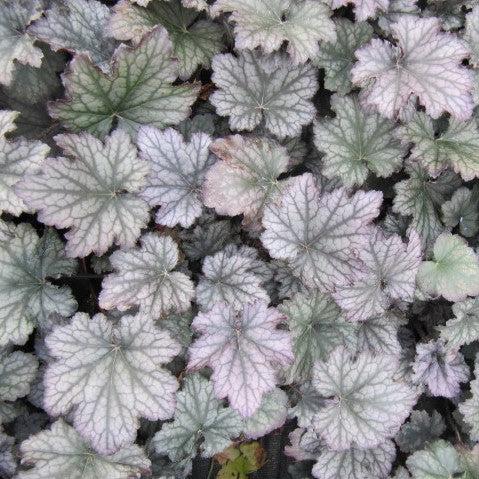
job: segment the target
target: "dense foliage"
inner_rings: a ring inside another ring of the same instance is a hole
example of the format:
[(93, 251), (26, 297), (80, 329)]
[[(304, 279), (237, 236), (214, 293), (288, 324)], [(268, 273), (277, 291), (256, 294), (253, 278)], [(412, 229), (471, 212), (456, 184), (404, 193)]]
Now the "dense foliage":
[(0, 0), (0, 477), (22, 479), (185, 479), (249, 479), (479, 479), (479, 32), (479, 0)]

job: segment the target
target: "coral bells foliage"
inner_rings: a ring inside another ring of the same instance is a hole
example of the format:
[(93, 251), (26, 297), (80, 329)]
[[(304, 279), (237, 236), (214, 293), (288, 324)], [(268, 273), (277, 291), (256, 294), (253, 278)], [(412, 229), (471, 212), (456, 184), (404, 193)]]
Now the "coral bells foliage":
[(252, 475), (274, 479), (479, 479), (479, 12), (479, 0), (1, 0), (0, 13), (0, 479), (24, 479), (247, 479)]

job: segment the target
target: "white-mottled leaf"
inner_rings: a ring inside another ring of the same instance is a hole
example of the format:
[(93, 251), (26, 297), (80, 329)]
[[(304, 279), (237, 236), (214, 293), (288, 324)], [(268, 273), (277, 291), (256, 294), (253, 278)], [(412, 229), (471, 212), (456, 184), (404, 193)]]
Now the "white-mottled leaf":
[[(318, 435), (312, 429), (297, 428), (290, 433), (289, 437), (291, 445), (287, 445), (284, 449), (285, 455), (293, 458), (297, 461), (308, 461), (316, 459), (324, 448), (324, 443)], [(307, 474), (300, 479), (310, 479), (309, 470)]]
[(111, 454), (134, 441), (140, 416), (150, 420), (167, 419), (173, 416), (175, 392), (178, 388), (177, 379), (161, 367), (181, 351), (180, 345), (166, 332), (155, 327), (152, 318), (144, 315), (123, 316), (116, 326), (102, 314), (95, 315), (92, 319), (85, 313), (77, 313), (69, 325), (57, 327), (45, 340), (51, 356), (55, 359), (48, 367), (45, 373), (45, 390), (44, 407), (50, 415), (66, 414), (72, 410), (75, 429), (101, 454)]
[(209, 365), (213, 370), (212, 379), (216, 396), (220, 398), (228, 398), (232, 407), (244, 417), (249, 417), (257, 411), (265, 394), (274, 389), (276, 382), (276, 369), (289, 365), (293, 360), (289, 332), (275, 328), (284, 318), (276, 309), (267, 307), (266, 303), (258, 301), (244, 306), (243, 310), (238, 313), (230, 306), (223, 303), (216, 304), (208, 313), (199, 313), (192, 323), (193, 329), (202, 335), (190, 346), (188, 369), (198, 369)]
[(348, 282), (360, 266), (360, 262), (353, 254), (353, 250), (362, 247), (370, 232), (370, 222), (378, 216), (383, 194), (377, 191), (358, 191), (351, 197), (345, 189), (336, 189), (329, 193), (321, 193), (316, 182), (311, 174), (304, 174), (292, 179), (287, 187), (274, 203), (267, 205), (263, 219), (265, 230), (261, 237), (263, 244), (273, 258), (287, 260), (291, 265), (295, 274), (301, 277), (305, 285), (328, 290)]
[(440, 207), (461, 184), (459, 177), (448, 170), (435, 179), (429, 177), (424, 169), (423, 169), (416, 163), (408, 163), (405, 168), (410, 178), (398, 182), (393, 186), (396, 193), (393, 204), (393, 211), (402, 215), (412, 217), (410, 228), (416, 230), (420, 236), (424, 245), (428, 247), (432, 246), (435, 240), (444, 229), (440, 219)]
[(15, 61), (35, 67), (39, 68), (41, 64), (43, 55), (42, 50), (34, 45), (34, 40), (27, 31), (28, 25), (42, 15), (42, 2), (38, 0), (21, 1), (17, 0), (3, 0), (0, 6), (0, 84), (8, 85), (12, 80), (15, 68)]
[(212, 383), (198, 374), (186, 376), (181, 390), (177, 393), (175, 414), (173, 422), (163, 424), (162, 429), (153, 437), (153, 444), (158, 454), (167, 454), (171, 460), (177, 463), (190, 460), (196, 456), (197, 450), (200, 447), (202, 457), (210, 457), (226, 449), (234, 438), (239, 435), (242, 429), (242, 422), (240, 418), (231, 408), (223, 407), (222, 402), (215, 398)]
[(426, 293), (437, 296), (441, 295), (446, 299), (450, 301), (460, 301), (466, 299), (467, 296), (475, 296), (479, 294), (479, 261), (477, 256), (474, 251), (470, 248), (462, 237), (448, 233), (444, 233), (439, 236), (434, 244), (433, 253), (433, 257), (430, 261), (426, 261), (421, 264), (416, 278), (418, 286)]
[(452, 308), (455, 318), (448, 320), (444, 326), (440, 327), (441, 338), (447, 342), (446, 346), (453, 349), (457, 349), (462, 346), (479, 340), (479, 297), (464, 300), (454, 304)]
[(406, 15), (416, 15), (421, 12), (421, 11), (417, 5), (417, 0), (389, 0), (389, 8), (379, 16), (378, 23), (382, 30), (389, 34), (391, 31), (391, 25), (397, 22), (401, 16)]
[(178, 123), (189, 116), (192, 103), (196, 100), (200, 85), (192, 84), (171, 85), (178, 75), (177, 63), (172, 57), (172, 45), (165, 30), (161, 28), (157, 28), (143, 38), (141, 43), (133, 48), (122, 45), (115, 51), (111, 63), (110, 73), (106, 74), (96, 67), (86, 55), (77, 55), (70, 64), (69, 70), (64, 76), (66, 98), (50, 105), (50, 112), (53, 117), (61, 121), (65, 127), (74, 131), (84, 130), (99, 136), (107, 135), (115, 122), (123, 129), (134, 134), (140, 126), (147, 124), (161, 128)]
[(263, 120), (266, 129), (279, 138), (299, 135), (303, 126), (311, 122), (315, 114), (315, 109), (311, 99), (318, 87), (315, 69), (309, 64), (295, 66), (286, 58), (279, 54), (267, 57), (261, 56), (254, 52), (245, 51), (237, 57), (230, 54), (215, 55), (212, 63), (213, 73), (212, 79), (218, 88), (210, 97), (210, 101), (215, 107), (218, 114), (222, 116), (229, 116), (229, 124), (232, 130), (254, 130)]
[(434, 409), (430, 415), (427, 411), (421, 410), (413, 410), (408, 421), (402, 426), (395, 439), (402, 452), (411, 453), (417, 450), (424, 448), (427, 443), (437, 439), (443, 434), (446, 429), (445, 423), (441, 415)]
[(291, 300), (283, 302), (279, 308), (286, 317), (292, 340), (292, 345), (295, 359), (293, 365), (287, 370), (287, 382), (301, 382), (311, 379), (313, 365), (318, 360), (327, 360), (328, 356), (337, 346), (342, 345), (354, 344), (356, 339), (356, 326), (343, 317), (339, 308), (330, 296), (316, 291), (295, 294)]
[(475, 373), (475, 379), (470, 382), (470, 390), (472, 397), (461, 403), (458, 408), (460, 412), (463, 416), (466, 423), (470, 428), (470, 436), (472, 440), (479, 441), (479, 363), (476, 362)]
[(407, 151), (394, 134), (395, 126), (393, 122), (384, 119), (374, 112), (369, 113), (362, 109), (356, 97), (341, 97), (335, 94), (331, 100), (331, 107), (337, 115), (334, 119), (327, 119), (317, 122), (314, 129), (314, 142), (316, 147), (320, 152), (324, 152), (323, 163), (323, 174), (329, 178), (338, 177), (345, 186), (350, 187), (363, 184), (366, 180), (370, 171), (380, 177), (387, 177), (402, 167), (402, 159)]
[(116, 272), (107, 276), (103, 281), (99, 301), (100, 307), (104, 309), (111, 309), (116, 308), (122, 311), (127, 310), (135, 306), (139, 306), (140, 311), (155, 318), (159, 317), (171, 311), (186, 311), (190, 306), (190, 302), (194, 294), (194, 288), (190, 279), (183, 272), (173, 271), (178, 262), (179, 253), (177, 245), (169, 236), (161, 236), (155, 233), (147, 233), (140, 239), (142, 247), (115, 251), (110, 257), (110, 261)]
[(411, 159), (417, 161), (424, 166), (433, 177), (436, 177), (449, 166), (467, 181), (479, 176), (479, 131), (475, 120), (464, 122), (451, 119), (447, 125), (439, 129), (428, 115), (422, 112), (416, 112), (408, 123), (398, 130), (399, 137), (406, 143), (412, 143)]
[(437, 118), (446, 111), (458, 120), (467, 120), (471, 116), (474, 103), (472, 99), (473, 79), (472, 72), (461, 65), (462, 60), (470, 55), (466, 42), (456, 36), (446, 34), (441, 31), (441, 24), (439, 18), (421, 18), (411, 15), (400, 17), (397, 22), (391, 26), (392, 35), (396, 41), (396, 46), (383, 39), (375, 39), (355, 52), (359, 62), (352, 68), (352, 78), (354, 83), (363, 88), (362, 99), (364, 104), (375, 109), (388, 118), (402, 117), (407, 116), (417, 99), (431, 117)]
[(24, 174), (30, 174), (38, 172), (49, 150), (48, 146), (38, 141), (30, 141), (22, 139), (9, 141), (5, 138), (5, 134), (9, 133), (15, 130), (14, 120), (18, 117), (19, 112), (3, 110), (0, 115), (0, 210), (17, 216), (28, 209), (22, 200), (15, 192), (14, 187)]
[(396, 455), (395, 447), (392, 441), (388, 440), (374, 448), (366, 449), (361, 449), (353, 448), (342, 451), (337, 451), (325, 449), (318, 457), (315, 464), (312, 469), (313, 478), (322, 479), (384, 479), (391, 469)]
[(370, 448), (380, 445), (389, 437), (394, 436), (403, 422), (408, 416), (417, 398), (416, 392), (408, 385), (393, 379), (398, 366), (396, 358), (386, 355), (372, 355), (368, 353), (360, 353), (354, 361), (344, 348), (339, 347), (330, 356), (327, 362), (317, 362), (314, 369), (313, 385), (322, 396), (329, 399), (321, 410), (314, 417), (313, 426), (330, 448), (337, 450), (346, 449), (351, 447)]
[(289, 415), (296, 418), (299, 426), (302, 428), (312, 428), (314, 417), (321, 409), (325, 404), (325, 399), (321, 397), (311, 383), (309, 381), (302, 384), (296, 393), (298, 396), (296, 403), (289, 411)]
[(148, 32), (159, 24), (167, 30), (173, 46), (173, 56), (179, 60), (179, 75), (183, 80), (189, 77), (200, 67), (209, 68), (212, 57), (223, 49), (223, 30), (220, 25), (205, 19), (198, 19), (200, 13), (196, 10), (184, 8), (179, 0), (167, 1), (157, 0), (151, 1), (145, 9), (131, 4), (129, 0), (122, 0), (113, 7), (113, 15), (108, 26), (109, 34), (121, 41), (130, 40), (138, 41)]
[(399, 236), (393, 235), (386, 237), (381, 230), (377, 229), (370, 237), (368, 242), (358, 255), (363, 264), (363, 269), (354, 280), (351, 285), (344, 285), (337, 289), (333, 296), (337, 302), (345, 311), (349, 319), (356, 321), (362, 321), (385, 313), (395, 301), (413, 302), (416, 287), (415, 280), (422, 257), (420, 238), (415, 231), (411, 231), (408, 244), (404, 244)]
[(418, 343), (416, 346), (416, 357), (412, 367), (413, 373), (412, 380), (418, 383), (427, 385), (429, 393), (433, 396), (441, 396), (449, 398), (453, 398), (457, 397), (460, 391), (460, 383), (468, 382), (469, 376), (469, 368), (465, 362), (461, 353), (455, 350), (448, 350), (441, 341), (430, 341), (427, 343)]
[(288, 398), (285, 392), (276, 387), (274, 390), (266, 394), (263, 398), (259, 409), (251, 416), (244, 420), (243, 432), (248, 439), (257, 439), (268, 434), (272, 431), (282, 426), (286, 421), (288, 409)]
[(148, 178), (146, 187), (142, 194), (151, 206), (161, 206), (156, 215), (156, 223), (172, 227), (178, 224), (184, 227), (190, 227), (201, 214), (203, 207), (200, 195), (207, 169), (211, 166), (214, 161), (209, 152), (211, 138), (205, 133), (194, 133), (188, 143), (184, 141), (183, 136), (172, 128), (161, 131), (154, 127), (146, 126), (139, 129), (137, 142), (141, 157), (151, 165), (151, 172)]
[(413, 479), (449, 479), (453, 477), (461, 477), (464, 470), (460, 462), (460, 458), (454, 447), (444, 440), (438, 440), (429, 445), (425, 449), (416, 452), (407, 458), (407, 466), (412, 474)]
[(145, 186), (145, 178), (148, 173), (148, 164), (137, 157), (137, 152), (127, 133), (121, 130), (116, 130), (103, 142), (87, 133), (77, 135), (71, 134), (56, 135), (56, 142), (71, 159), (61, 157), (46, 159), (39, 174), (26, 175), (22, 181), (17, 184), (17, 193), (28, 206), (38, 211), (38, 217), (43, 223), (61, 228), (71, 228), (65, 235), (68, 241), (66, 247), (67, 254), (72, 257), (85, 256), (92, 252), (101, 255), (114, 243), (124, 246), (133, 246), (140, 234), (141, 228), (145, 227), (149, 218), (148, 205), (136, 194)]
[(330, 18), (332, 12), (325, 3), (308, 0), (217, 0), (211, 10), (214, 15), (220, 12), (231, 12), (230, 19), (235, 25), (234, 31), (236, 48), (253, 50), (257, 47), (261, 47), (262, 51), (267, 54), (271, 53), (280, 48), (283, 42), (287, 42), (287, 51), (295, 63), (302, 63), (318, 55), (318, 41), (335, 41), (335, 24)]
[(336, 30), (336, 40), (324, 42), (320, 44), (318, 56), (313, 59), (313, 63), (319, 67), (324, 69), (325, 78), (324, 83), (325, 88), (331, 91), (335, 91), (340, 95), (345, 95), (350, 92), (352, 88), (351, 77), (351, 69), (355, 61), (354, 52), (360, 47), (371, 39), (373, 32), (372, 28), (367, 22), (354, 23), (345, 18), (340, 18), (335, 20)]
[(246, 223), (255, 223), (260, 220), (264, 206), (280, 189), (282, 183), (278, 182), (278, 177), (287, 170), (290, 160), (286, 148), (272, 140), (264, 138), (246, 137), (238, 135), (233, 135), (226, 138), (214, 141), (210, 150), (220, 159), (208, 170), (203, 190), (204, 201), (206, 206), (215, 209), (218, 214), (232, 216), (243, 214)]
[(374, 18), (381, 12), (387, 11), (389, 6), (390, 0), (328, 0), (332, 8), (336, 9), (342, 6), (352, 3), (354, 6), (354, 11), (357, 21), (364, 21), (370, 18)]
[(110, 11), (108, 7), (97, 0), (64, 0), (54, 2), (46, 11), (44, 16), (37, 21), (28, 29), (28, 33), (49, 44), (54, 51), (67, 50), (75, 54), (84, 53), (95, 63), (101, 66), (107, 66), (115, 47), (116, 43), (105, 35), (106, 27), (110, 17)]
[(26, 224), (17, 226), (12, 237), (7, 239), (0, 246), (0, 345), (4, 346), (10, 342), (14, 344), (24, 344), (36, 324), (45, 325), (53, 312), (65, 316), (69, 316), (76, 310), (77, 304), (68, 286), (56, 286), (49, 280), (72, 274), (76, 268), (76, 261), (66, 258), (63, 245), (55, 232), (48, 228), (40, 239), (32, 226)]
[(461, 235), (469, 238), (475, 236), (479, 230), (479, 187), (475, 185), (472, 190), (462, 187), (455, 191), (450, 200), (442, 204), (441, 208), (443, 216), (443, 221), (444, 225), (450, 228), (458, 227)]
[(19, 472), (17, 479), (52, 479), (56, 478), (81, 479), (128, 479), (132, 477), (139, 477), (140, 472), (148, 473), (150, 466), (150, 461), (145, 455), (144, 451), (138, 445), (129, 445), (110, 455), (101, 455), (95, 452), (72, 427), (61, 419), (52, 424), (51, 428), (40, 432), (32, 436), (21, 444), (22, 464), (35, 466), (33, 468)]
[(200, 306), (206, 311), (210, 309), (217, 303), (223, 302), (228, 304), (236, 310), (241, 310), (244, 304), (257, 300), (269, 302), (269, 297), (267, 292), (262, 285), (262, 278), (255, 272), (254, 268), (255, 264), (252, 258), (234, 252), (231, 254), (227, 251), (223, 250), (212, 256), (208, 256), (203, 260), (202, 274), (199, 278), (196, 290), (196, 299)]

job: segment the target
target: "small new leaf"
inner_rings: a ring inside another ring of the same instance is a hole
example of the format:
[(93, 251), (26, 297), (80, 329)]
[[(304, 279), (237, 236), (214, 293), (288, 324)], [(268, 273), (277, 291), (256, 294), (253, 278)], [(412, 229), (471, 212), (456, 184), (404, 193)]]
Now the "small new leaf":
[(479, 341), (479, 297), (464, 300), (454, 304), (452, 308), (455, 318), (448, 320), (444, 326), (440, 327), (441, 338), (447, 342), (447, 347), (458, 350), (461, 346), (469, 344), (475, 341)]
[(443, 221), (444, 225), (452, 229), (458, 226), (461, 235), (468, 238), (474, 237), (479, 230), (479, 188), (476, 184), (471, 190), (462, 187), (455, 191), (450, 200), (442, 204)]
[(67, 254), (72, 257), (83, 257), (92, 252), (102, 256), (114, 242), (122, 246), (133, 246), (140, 234), (141, 228), (145, 227), (149, 218), (148, 205), (136, 194), (145, 186), (145, 178), (148, 173), (148, 163), (137, 158), (137, 152), (128, 134), (121, 130), (115, 130), (103, 143), (92, 135), (85, 133), (77, 135), (71, 134), (56, 135), (55, 139), (57, 143), (73, 160), (61, 157), (46, 159), (39, 174), (27, 175), (17, 185), (17, 193), (28, 206), (38, 211), (38, 217), (43, 223), (61, 228), (71, 228), (65, 235), (68, 241), (66, 247)]
[(140, 126), (146, 124), (160, 128), (178, 123), (187, 117), (199, 91), (199, 86), (195, 84), (172, 85), (178, 75), (177, 63), (173, 58), (172, 45), (164, 28), (157, 28), (143, 38), (142, 42), (133, 49), (122, 44), (114, 53), (109, 73), (105, 73), (96, 67), (86, 55), (77, 55), (72, 61), (68, 72), (64, 77), (66, 99), (50, 104), (50, 112), (53, 117), (59, 119), (65, 127), (75, 131), (84, 130), (101, 137), (107, 135), (116, 122), (120, 128), (134, 134)]
[(127, 0), (122, 0), (114, 6), (111, 20), (108, 26), (109, 34), (121, 41), (129, 40), (140, 41), (143, 36), (158, 25), (162, 25), (167, 30), (172, 43), (174, 57), (178, 59), (178, 70), (180, 78), (185, 79), (189, 78), (200, 66), (209, 68), (212, 57), (223, 49), (223, 29), (217, 24), (205, 19), (198, 19), (200, 13), (196, 10), (184, 8), (179, 0), (173, 0), (168, 2), (160, 0), (153, 0), (145, 9), (134, 5)]
[(0, 178), (0, 210), (17, 216), (28, 209), (24, 202), (16, 193), (14, 188), (24, 174), (33, 174), (39, 171), (43, 161), (50, 150), (48, 146), (38, 141), (30, 141), (22, 139), (9, 141), (5, 138), (5, 134), (12, 132), (15, 128), (14, 122), (20, 112), (7, 111), (0, 111), (0, 167), (1, 171)]
[(212, 79), (219, 89), (210, 96), (210, 101), (216, 108), (217, 113), (222, 116), (229, 116), (229, 124), (232, 130), (254, 130), (263, 120), (267, 130), (280, 138), (296, 136), (300, 134), (302, 126), (310, 124), (316, 112), (311, 100), (318, 87), (315, 69), (309, 64), (293, 65), (290, 60), (279, 54), (267, 57), (260, 56), (255, 52), (245, 51), (237, 57), (230, 54), (215, 55), (212, 63), (213, 73)]
[(461, 353), (456, 350), (448, 350), (441, 341), (430, 341), (430, 342), (417, 344), (416, 349), (416, 357), (412, 366), (413, 374), (412, 378), (414, 382), (426, 384), (431, 395), (452, 398), (457, 397), (460, 391), (460, 383), (467, 382), (469, 378), (469, 368), (465, 362)]
[(0, 6), (0, 84), (9, 85), (12, 81), (15, 68), (15, 61), (32, 67), (39, 68), (41, 64), (43, 56), (42, 50), (34, 45), (34, 40), (27, 30), (28, 25), (42, 15), (42, 2), (39, 0), (33, 0), (26, 2), (22, 2), (11, 0), (4, 0)]
[(230, 21), (234, 21), (235, 47), (241, 50), (246, 49), (253, 50), (259, 46), (265, 54), (269, 54), (277, 50), (282, 46), (283, 42), (287, 42), (287, 50), (294, 63), (304, 63), (310, 58), (314, 58), (318, 53), (318, 42), (322, 40), (335, 41), (335, 24), (330, 18), (332, 12), (324, 3), (307, 0), (294, 1), (290, 0), (217, 0), (211, 10), (213, 15), (222, 12), (231, 12)]
[(142, 194), (151, 206), (161, 206), (156, 215), (156, 223), (174, 228), (178, 224), (184, 227), (190, 227), (201, 214), (203, 207), (200, 195), (207, 169), (212, 165), (213, 159), (209, 152), (211, 138), (205, 133), (194, 133), (188, 143), (184, 141), (183, 136), (172, 128), (161, 131), (154, 127), (146, 126), (139, 129), (137, 142), (141, 157), (151, 165), (151, 172), (148, 178), (146, 187)]
[(277, 178), (286, 171), (290, 162), (287, 149), (274, 141), (263, 138), (254, 138), (235, 135), (223, 139), (216, 140), (211, 147), (211, 151), (220, 159), (208, 171), (203, 190), (204, 201), (206, 206), (215, 209), (218, 214), (232, 216), (243, 214), (247, 223), (257, 222), (261, 217), (264, 206), (281, 188)]
[(22, 456), (22, 464), (34, 466), (30, 470), (18, 472), (17, 479), (48, 479), (57, 478), (80, 479), (128, 479), (143, 473), (148, 473), (150, 466), (150, 461), (145, 455), (144, 451), (138, 445), (129, 445), (110, 455), (101, 455), (95, 452), (72, 427), (61, 419), (52, 424), (51, 428), (40, 432), (32, 436), (21, 444), (20, 449)]
[(265, 394), (274, 389), (276, 382), (276, 369), (291, 364), (294, 358), (291, 346), (289, 333), (275, 327), (285, 319), (276, 309), (267, 307), (266, 303), (258, 301), (244, 306), (242, 311), (238, 313), (232, 307), (219, 302), (208, 313), (201, 313), (193, 320), (192, 328), (202, 335), (190, 346), (188, 369), (199, 369), (209, 365), (213, 370), (212, 379), (216, 396), (220, 398), (228, 398), (232, 407), (244, 417), (249, 417), (257, 411)]
[(183, 273), (173, 270), (178, 263), (179, 253), (176, 243), (169, 236), (160, 236), (155, 233), (148, 233), (141, 238), (141, 247), (123, 251), (118, 249), (110, 257), (111, 266), (117, 271), (104, 278), (99, 299), (100, 308), (111, 309), (116, 308), (122, 312), (135, 306), (139, 306), (139, 311), (156, 319), (169, 312), (180, 312), (188, 310), (194, 294), (194, 288), (190, 279)]
[(26, 224), (22, 224), (16, 227), (12, 237), (1, 244), (0, 251), (0, 345), (4, 346), (10, 342), (14, 344), (24, 344), (36, 324), (47, 325), (51, 313), (57, 313), (63, 316), (69, 316), (76, 310), (77, 304), (68, 286), (58, 286), (51, 283), (48, 279), (57, 279), (62, 275), (68, 275), (74, 273), (77, 261), (66, 258), (63, 245), (55, 232), (48, 228), (40, 239), (32, 226)]
[(407, 111), (414, 107), (417, 99), (431, 117), (437, 118), (446, 111), (458, 120), (466, 120), (470, 118), (474, 104), (471, 93), (474, 86), (472, 72), (460, 64), (469, 55), (470, 51), (465, 41), (441, 31), (441, 21), (437, 18), (422, 18), (412, 15), (405, 15), (400, 17), (396, 23), (391, 26), (392, 35), (396, 41), (396, 46), (383, 39), (375, 39), (355, 52), (359, 62), (352, 68), (352, 78), (354, 83), (363, 88), (362, 97), (364, 104), (377, 110), (385, 117), (392, 118), (407, 116)]
[(45, 372), (44, 406), (50, 415), (66, 414), (72, 410), (75, 429), (101, 454), (111, 454), (134, 441), (139, 424), (139, 416), (150, 420), (167, 419), (173, 415), (175, 394), (178, 387), (176, 378), (161, 367), (181, 351), (180, 345), (166, 332), (155, 328), (152, 317), (143, 315), (123, 316), (116, 326), (102, 314), (95, 315), (92, 319), (85, 313), (77, 313), (69, 325), (56, 327), (45, 340), (50, 354), (54, 359)]
[(210, 457), (222, 451), (230, 445), (233, 438), (240, 434), (242, 427), (242, 422), (240, 418), (231, 408), (223, 407), (222, 402), (215, 398), (212, 383), (198, 374), (187, 375), (181, 390), (177, 394), (174, 421), (163, 425), (160, 431), (156, 433), (152, 442), (158, 454), (167, 454), (172, 461), (176, 462), (192, 460), (200, 447), (202, 457)]
[(468, 296), (474, 296), (479, 295), (479, 260), (474, 252), (460, 236), (448, 233), (444, 233), (439, 236), (434, 244), (433, 253), (433, 259), (430, 261), (423, 262), (419, 268), (416, 280), (418, 285), (424, 292), (436, 296), (441, 295), (449, 301), (462, 301)]
[(261, 237), (263, 244), (273, 258), (288, 260), (295, 274), (299, 276), (308, 287), (314, 286), (322, 290), (330, 290), (335, 287), (349, 282), (352, 276), (360, 267), (360, 262), (352, 253), (354, 249), (362, 247), (370, 232), (370, 222), (377, 217), (382, 200), (382, 193), (375, 191), (358, 191), (351, 197), (345, 189), (336, 189), (329, 193), (321, 193), (312, 174), (304, 174), (290, 180), (289, 185), (275, 201), (266, 206), (263, 220), (264, 232)]
[(416, 402), (417, 394), (406, 384), (392, 379), (398, 366), (394, 358), (387, 355), (372, 355), (368, 353), (360, 353), (354, 361), (344, 348), (339, 347), (330, 356), (327, 362), (318, 361), (315, 366), (313, 384), (319, 394), (326, 398), (330, 398), (325, 405), (314, 417), (313, 426), (331, 449), (340, 450), (352, 447), (373, 448), (384, 442), (389, 437), (394, 436)]
[(99, 66), (106, 68), (117, 43), (105, 36), (105, 30), (110, 17), (110, 11), (107, 6), (96, 0), (67, 0), (55, 3), (45, 12), (45, 16), (34, 23), (27, 31), (31, 34), (51, 46), (54, 51), (67, 50), (75, 54), (83, 53)]

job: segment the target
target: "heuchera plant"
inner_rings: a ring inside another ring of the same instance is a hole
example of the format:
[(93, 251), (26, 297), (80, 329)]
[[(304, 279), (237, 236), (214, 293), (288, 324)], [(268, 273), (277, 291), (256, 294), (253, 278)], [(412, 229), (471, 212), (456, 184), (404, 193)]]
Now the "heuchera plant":
[(0, 0), (0, 479), (479, 479), (479, 28), (479, 0)]

